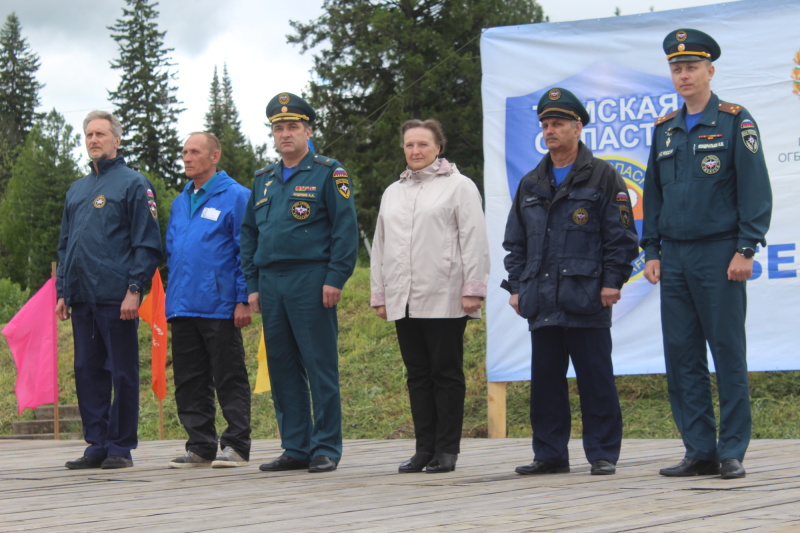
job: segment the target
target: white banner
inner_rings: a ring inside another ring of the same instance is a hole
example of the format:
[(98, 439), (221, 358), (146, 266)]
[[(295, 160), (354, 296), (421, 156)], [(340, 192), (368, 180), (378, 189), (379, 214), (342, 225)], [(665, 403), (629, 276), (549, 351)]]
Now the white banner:
[[(486, 216), (491, 250), (492, 269), (487, 305), (487, 373), (489, 382), (530, 380), (530, 337), (526, 320), (517, 316), (508, 304), (508, 293), (498, 287), (505, 276), (502, 243), (507, 216), (520, 178), (535, 167), (546, 152), (535, 108), (542, 93), (555, 85), (569, 89), (582, 101), (592, 117), (582, 139), (597, 157), (609, 160), (620, 172), (631, 191), (637, 228), (641, 237), (642, 187), (655, 119), (678, 108), (684, 103), (673, 88), (661, 42), (669, 32), (681, 27), (699, 29), (713, 36), (722, 49), (711, 88), (722, 100), (745, 106), (757, 121), (771, 179), (774, 201), (773, 214), (766, 247), (757, 250), (754, 274), (748, 284), (748, 357), (750, 370), (800, 370), (800, 282), (797, 278), (800, 198), (800, 9), (799, 0), (766, 0), (757, 2), (742, 1), (695, 8), (594, 20), (492, 28), (485, 31), (481, 40), (484, 128)], [(652, 286), (642, 277), (643, 253), (634, 262), (634, 272), (614, 310), (612, 333), (615, 374), (664, 373), (658, 286)]]

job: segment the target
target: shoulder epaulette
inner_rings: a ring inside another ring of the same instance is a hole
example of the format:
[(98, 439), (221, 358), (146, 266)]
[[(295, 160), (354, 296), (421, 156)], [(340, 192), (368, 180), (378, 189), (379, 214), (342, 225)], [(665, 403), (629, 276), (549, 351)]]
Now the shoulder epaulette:
[(677, 110), (659, 118), (655, 121), (655, 125), (657, 126), (673, 118), (678, 114), (680, 110)]
[(316, 155), (315, 153), (314, 162), (328, 167), (329, 167), (333, 165), (335, 161), (336, 160), (320, 155)]
[(273, 163), (259, 170), (254, 173), (254, 177), (257, 177), (275, 168), (276, 164), (277, 163)]
[(739, 105), (720, 101), (718, 106), (720, 111), (728, 113), (734, 115), (738, 115), (742, 111), (743, 107)]

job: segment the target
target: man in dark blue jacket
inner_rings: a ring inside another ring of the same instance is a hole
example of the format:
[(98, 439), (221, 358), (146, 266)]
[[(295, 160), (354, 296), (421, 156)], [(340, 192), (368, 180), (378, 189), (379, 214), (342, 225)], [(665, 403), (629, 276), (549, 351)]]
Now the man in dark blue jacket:
[(138, 447), (139, 384), (138, 313), (142, 289), (150, 282), (162, 255), (156, 203), (152, 186), (143, 175), (127, 167), (123, 158), (117, 155), (122, 129), (118, 119), (108, 112), (92, 111), (83, 121), (85, 140), (91, 163), (91, 172), (74, 183), (67, 192), (59, 241), (57, 283), (58, 298), (56, 313), (60, 320), (72, 319), (75, 353), (75, 379), (84, 437), (89, 445), (81, 458), (65, 463), (69, 469), (102, 468), (106, 469), (132, 467), (131, 449)]
[[(186, 176), (192, 180), (173, 202), (166, 237), (169, 277), (166, 299), (166, 315), (172, 326), (172, 347), (176, 402), (180, 419), (189, 436), (185, 454), (168, 463), (171, 468), (203, 467), (232, 467), (248, 465), (251, 442), (250, 416), (251, 412), (250, 393), (241, 329), (252, 322), (245, 279), (240, 266), (239, 234), (250, 191), (216, 168), (221, 156), (219, 140), (211, 133), (191, 133), (182, 150)], [(215, 423), (214, 389), (217, 395), (223, 415), (228, 424), (219, 441), (222, 451), (219, 456)]]
[(632, 271), (631, 262), (638, 253), (637, 238), (627, 188), (621, 178), (608, 162), (596, 158), (580, 140), (581, 130), (589, 121), (588, 113), (576, 97), (566, 89), (554, 88), (542, 95), (537, 108), (548, 153), (534, 170), (523, 177), (510, 212), (503, 246), (509, 252), (505, 260), (511, 304), (517, 313), (528, 320), (532, 338), (532, 364), (530, 414), (533, 431), (534, 462), (517, 468), (517, 473), (525, 475), (569, 472), (568, 445), (571, 421), (566, 374), (571, 357), (577, 375), (583, 423), (583, 446), (593, 474), (614, 474), (622, 437), (622, 421), (611, 357), (611, 308), (620, 298), (620, 290)]

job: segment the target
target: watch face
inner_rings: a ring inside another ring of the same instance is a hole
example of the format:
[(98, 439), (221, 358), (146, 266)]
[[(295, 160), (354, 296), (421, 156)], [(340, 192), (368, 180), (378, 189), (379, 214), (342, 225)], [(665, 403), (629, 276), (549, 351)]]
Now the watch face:
[(754, 257), (756, 251), (751, 248), (742, 248), (738, 250), (737, 251), (746, 258), (750, 258)]

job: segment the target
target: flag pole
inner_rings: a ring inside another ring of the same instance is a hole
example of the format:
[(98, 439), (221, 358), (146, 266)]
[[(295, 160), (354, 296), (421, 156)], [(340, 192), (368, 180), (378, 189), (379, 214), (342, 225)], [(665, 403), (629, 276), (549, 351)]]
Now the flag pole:
[(163, 400), (158, 399), (159, 417), (159, 436), (160, 440), (164, 440), (165, 437), (164, 420)]
[[(54, 376), (55, 380), (56, 401), (54, 405), (53, 413), (54, 419), (54, 440), (60, 440), (60, 423), (58, 391), (58, 357), (56, 356), (54, 360), (55, 368)], [(56, 277), (57, 273), (57, 262), (51, 262), (51, 277)]]

